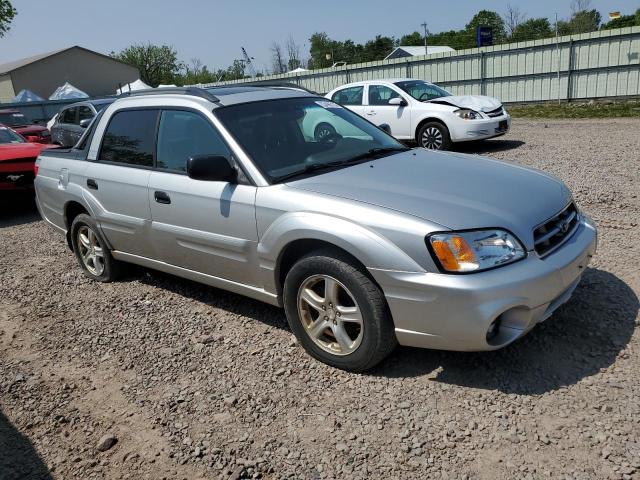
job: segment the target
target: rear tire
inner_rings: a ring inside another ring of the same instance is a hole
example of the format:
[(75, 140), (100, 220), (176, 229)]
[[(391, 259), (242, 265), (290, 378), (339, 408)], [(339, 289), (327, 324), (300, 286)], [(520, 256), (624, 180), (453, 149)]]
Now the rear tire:
[(283, 295), (287, 319), (291, 329), (301, 344), (310, 355), (320, 361), (336, 368), (354, 372), (361, 372), (372, 368), (390, 354), (397, 344), (392, 320), (382, 291), (348, 256), (332, 250), (319, 250), (311, 253), (296, 262), (286, 276)]
[(78, 214), (72, 222), (71, 231), (71, 239), (73, 251), (84, 274), (93, 280), (101, 282), (111, 282), (116, 280), (121, 272), (122, 264), (113, 258), (105, 240), (93, 219), (88, 214)]
[(439, 122), (428, 122), (421, 126), (419, 130), (416, 138), (418, 145), (425, 149), (436, 150), (449, 150), (451, 143), (449, 131), (445, 125)]

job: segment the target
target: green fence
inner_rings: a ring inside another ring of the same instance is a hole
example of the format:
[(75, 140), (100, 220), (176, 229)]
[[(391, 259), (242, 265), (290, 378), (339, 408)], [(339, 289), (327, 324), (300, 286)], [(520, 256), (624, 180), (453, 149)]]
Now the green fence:
[(423, 56), (349, 65), (343, 67), (315, 70), (299, 74), (285, 74), (211, 84), (205, 86), (241, 84), (247, 82), (280, 80), (294, 83), (323, 94), (346, 83), (364, 80), (405, 77), (424, 79), (443, 86), (456, 95), (481, 94), (495, 97), (506, 103), (617, 97), (640, 96), (640, 26), (569, 36), (456, 51)]

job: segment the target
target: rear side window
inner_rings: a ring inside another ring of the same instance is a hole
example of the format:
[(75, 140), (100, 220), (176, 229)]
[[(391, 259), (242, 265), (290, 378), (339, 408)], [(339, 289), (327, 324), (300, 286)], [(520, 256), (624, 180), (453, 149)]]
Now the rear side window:
[(138, 166), (153, 167), (155, 140), (155, 133), (157, 124), (158, 110), (130, 110), (117, 112), (111, 119), (104, 135), (99, 157), (100, 160)]
[(186, 163), (190, 157), (198, 155), (222, 155), (230, 158), (230, 152), (220, 135), (210, 122), (200, 115), (193, 112), (174, 110), (162, 111), (158, 135), (157, 158), (157, 168), (165, 169), (182, 172), (186, 172)]
[(73, 124), (77, 123), (76, 120), (76, 115), (77, 109), (78, 108), (74, 107), (63, 111), (62, 115), (61, 116), (61, 122), (64, 123), (69, 124)]
[(333, 94), (332, 99), (335, 102), (342, 105), (362, 105), (363, 94), (364, 86), (357, 86), (343, 89), (338, 91)]

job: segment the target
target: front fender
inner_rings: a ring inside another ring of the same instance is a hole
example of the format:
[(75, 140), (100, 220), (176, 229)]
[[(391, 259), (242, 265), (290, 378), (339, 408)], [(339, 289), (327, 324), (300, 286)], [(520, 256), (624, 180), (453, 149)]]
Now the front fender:
[(281, 253), (288, 244), (297, 240), (317, 240), (329, 243), (347, 252), (361, 262), (365, 267), (370, 268), (411, 272), (424, 272), (423, 268), (401, 249), (393, 243), (373, 230), (348, 220), (320, 213), (308, 212), (291, 212), (283, 215), (274, 221), (263, 234), (258, 244), (257, 251), (264, 284), (266, 290), (276, 292), (276, 280), (275, 276), (277, 263)]

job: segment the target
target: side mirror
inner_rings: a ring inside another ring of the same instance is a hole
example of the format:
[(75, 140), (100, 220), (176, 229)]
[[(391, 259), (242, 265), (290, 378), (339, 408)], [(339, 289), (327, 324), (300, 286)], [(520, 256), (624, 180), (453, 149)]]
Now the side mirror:
[(195, 180), (208, 181), (221, 181), (232, 182), (237, 179), (237, 174), (236, 170), (231, 164), (227, 157), (220, 155), (200, 155), (189, 158), (187, 162), (187, 173), (189, 177)]
[(87, 128), (91, 123), (93, 119), (84, 119), (79, 121), (79, 126), (83, 128)]
[(379, 128), (384, 131), (388, 134), (391, 135), (391, 129), (390, 125), (385, 123), (386, 124), (383, 124), (379, 125)]
[(395, 97), (391, 99), (390, 99), (388, 103), (389, 105), (402, 106), (407, 106), (408, 104), (406, 100), (400, 97)]

